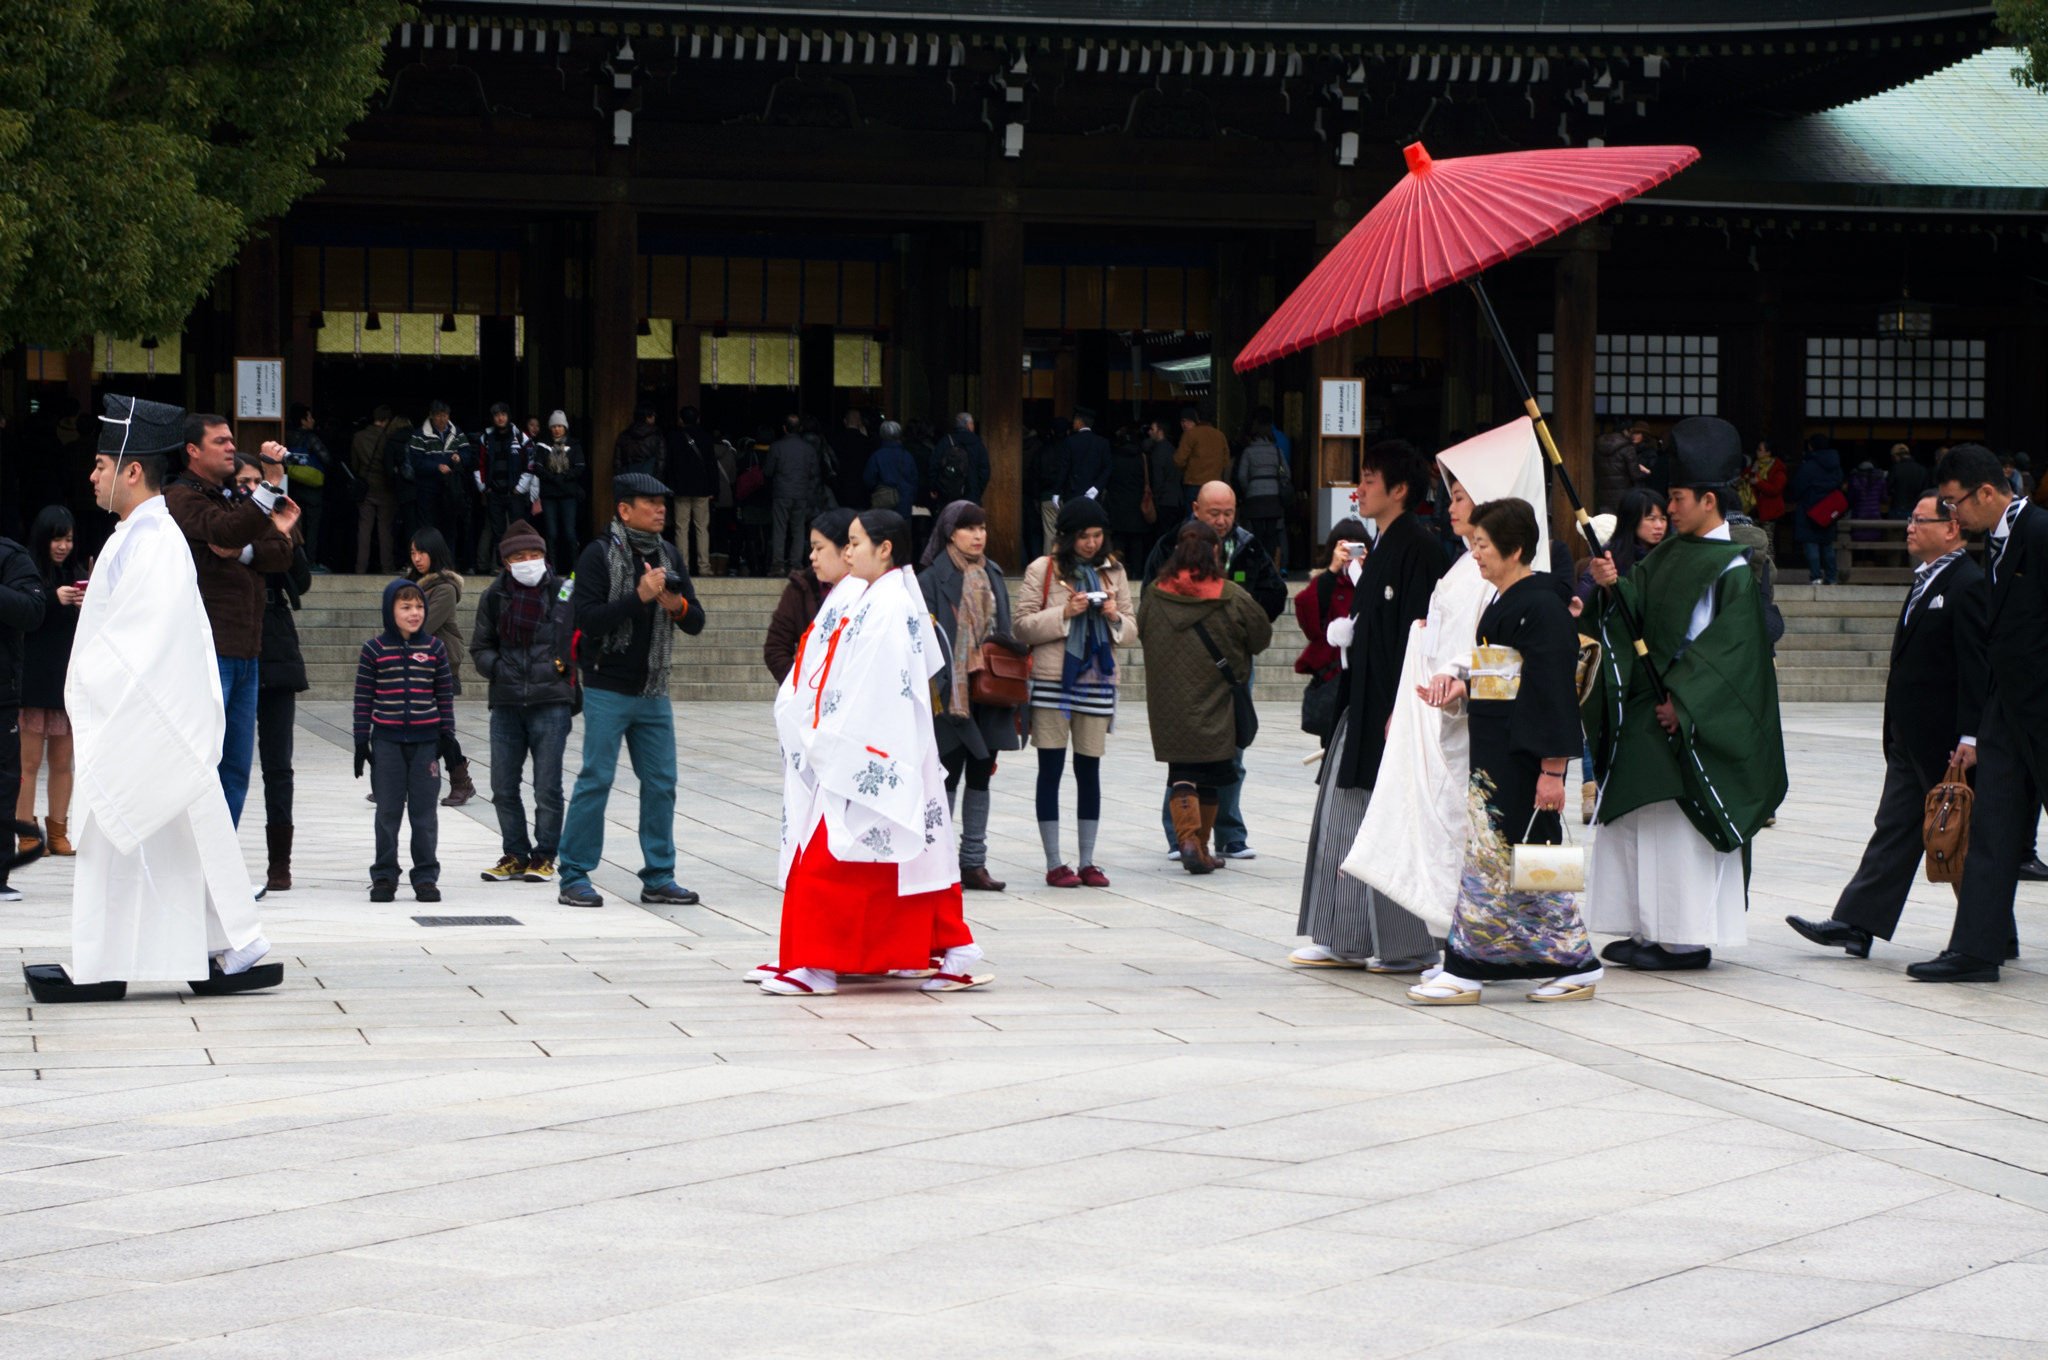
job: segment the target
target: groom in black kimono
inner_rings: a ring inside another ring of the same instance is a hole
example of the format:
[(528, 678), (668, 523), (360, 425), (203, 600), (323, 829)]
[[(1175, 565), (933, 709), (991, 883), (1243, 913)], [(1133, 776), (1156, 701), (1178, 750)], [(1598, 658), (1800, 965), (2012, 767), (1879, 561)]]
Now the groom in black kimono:
[[(1404, 441), (1390, 440), (1367, 448), (1361, 461), (1359, 512), (1378, 528), (1353, 597), (1347, 668), (1343, 671), (1348, 715), (1342, 746), (1333, 745), (1326, 758), (1337, 763), (1331, 773), (1335, 789), (1371, 791), (1376, 783), (1412, 626), (1427, 616), (1432, 591), (1450, 564), (1431, 530), (1412, 510), (1427, 498), (1432, 472), (1430, 460)], [(1405, 972), (1427, 967), (1437, 952), (1424, 923), (1391, 899), (1360, 885), (1313, 883), (1307, 885), (1299, 930), (1340, 960), (1371, 954), (1379, 971)], [(1317, 873), (1315, 856), (1310, 857), (1310, 873)], [(1311, 962), (1302, 952), (1294, 961)], [(1341, 632), (1328, 639), (1339, 644)]]

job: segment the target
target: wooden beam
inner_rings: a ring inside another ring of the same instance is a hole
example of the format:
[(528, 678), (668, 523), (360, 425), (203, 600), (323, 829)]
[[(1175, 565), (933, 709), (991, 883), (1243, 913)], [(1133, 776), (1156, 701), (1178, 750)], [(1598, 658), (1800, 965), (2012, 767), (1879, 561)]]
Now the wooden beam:
[(1006, 570), (1022, 569), (1022, 377), (1024, 293), (1023, 220), (1017, 213), (991, 215), (982, 222), (979, 280), (980, 328), (980, 434), (990, 453), (992, 476), (983, 500), (989, 519), (989, 551)]
[[(948, 185), (944, 194), (885, 176), (871, 180), (658, 178), (638, 175), (624, 182), (627, 200), (640, 211), (733, 214), (840, 223), (865, 218), (878, 223), (948, 222), (1013, 212), (1025, 221), (1151, 225), (1167, 220), (1182, 228), (1297, 227), (1315, 217), (1321, 201), (1310, 195), (1197, 189), (1134, 194), (1126, 187), (1092, 189), (1079, 187), (1003, 190), (966, 184)], [(322, 168), (323, 189), (303, 201), (306, 206), (367, 206), (420, 208), (595, 210), (612, 199), (621, 181), (598, 174), (494, 173), (449, 167), (396, 177), (390, 170), (335, 166)]]
[(593, 224), (590, 282), (591, 418), (587, 455), (592, 477), (593, 532), (603, 531), (613, 516), (613, 441), (631, 422), (637, 399), (637, 358), (634, 265), (637, 246), (637, 214), (625, 201), (612, 201), (599, 208)]

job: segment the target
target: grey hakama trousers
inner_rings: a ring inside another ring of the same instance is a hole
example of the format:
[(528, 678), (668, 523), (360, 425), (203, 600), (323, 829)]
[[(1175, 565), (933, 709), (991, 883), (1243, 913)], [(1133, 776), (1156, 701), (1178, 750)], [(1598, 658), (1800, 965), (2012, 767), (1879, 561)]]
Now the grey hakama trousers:
[[(1427, 964), (1436, 961), (1437, 947), (1423, 923), (1399, 904), (1356, 879), (1338, 873), (1338, 867), (1351, 850), (1373, 791), (1366, 788), (1342, 788), (1336, 782), (1337, 759), (1325, 758), (1318, 777), (1318, 796), (1308, 844), (1297, 931), (1342, 957), (1356, 959), (1373, 957), (1388, 965)], [(1331, 753), (1341, 753), (1350, 715), (1341, 715), (1328, 749)]]

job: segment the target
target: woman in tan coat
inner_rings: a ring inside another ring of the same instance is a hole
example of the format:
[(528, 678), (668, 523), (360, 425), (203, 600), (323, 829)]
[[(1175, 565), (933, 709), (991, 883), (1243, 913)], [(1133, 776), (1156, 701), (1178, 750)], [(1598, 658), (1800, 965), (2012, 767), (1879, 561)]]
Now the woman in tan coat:
[[(1030, 717), (1032, 745), (1038, 749), (1037, 817), (1048, 866), (1047, 885), (1064, 888), (1109, 887), (1109, 880), (1093, 859), (1100, 815), (1100, 763), (1116, 711), (1119, 671), (1114, 652), (1136, 636), (1126, 570), (1110, 549), (1108, 514), (1095, 499), (1077, 498), (1063, 505), (1057, 517), (1055, 551), (1027, 566), (1014, 614), (1014, 636), (1032, 646)], [(1070, 741), (1074, 750), (1079, 838), (1079, 872), (1067, 865), (1060, 855), (1058, 796)]]
[[(1168, 765), (1169, 807), (1183, 867), (1192, 873), (1210, 873), (1221, 862), (1207, 851), (1216, 816), (1218, 788), (1237, 782), (1234, 686), (1250, 674), (1253, 658), (1271, 644), (1273, 624), (1247, 590), (1223, 578), (1220, 538), (1209, 525), (1193, 519), (1179, 529), (1174, 550), (1145, 592), (1138, 632), (1146, 667), (1147, 710), (1156, 759)], [(1227, 677), (1210, 651), (1211, 643), (1229, 671)]]

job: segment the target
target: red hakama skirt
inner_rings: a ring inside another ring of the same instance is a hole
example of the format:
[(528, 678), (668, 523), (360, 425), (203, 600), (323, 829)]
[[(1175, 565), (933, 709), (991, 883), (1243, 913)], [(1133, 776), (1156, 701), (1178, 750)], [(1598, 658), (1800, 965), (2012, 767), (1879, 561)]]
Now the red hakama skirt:
[(822, 823), (791, 865), (785, 888), (778, 964), (784, 969), (813, 968), (851, 974), (873, 974), (899, 969), (924, 969), (950, 948), (973, 943), (963, 915), (962, 888), (956, 883), (942, 890), (909, 896), (898, 895), (898, 866), (893, 863), (841, 862), (830, 854), (827, 829)]

